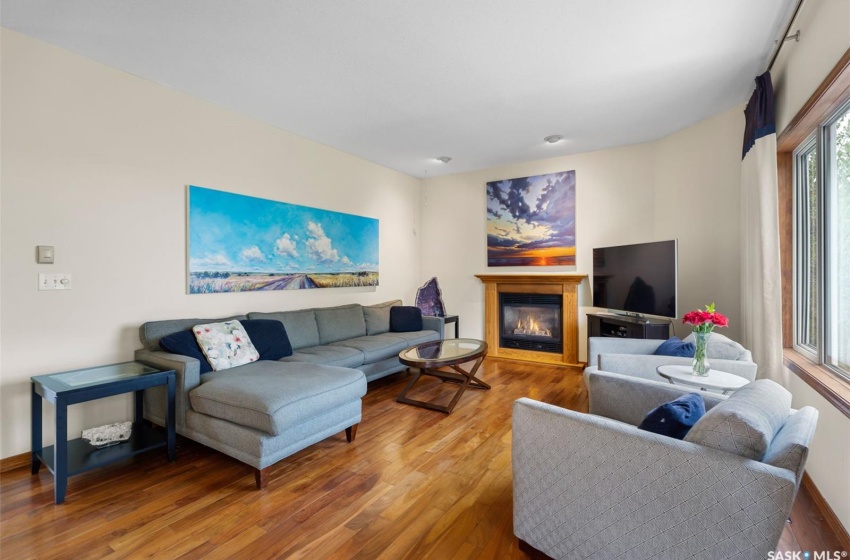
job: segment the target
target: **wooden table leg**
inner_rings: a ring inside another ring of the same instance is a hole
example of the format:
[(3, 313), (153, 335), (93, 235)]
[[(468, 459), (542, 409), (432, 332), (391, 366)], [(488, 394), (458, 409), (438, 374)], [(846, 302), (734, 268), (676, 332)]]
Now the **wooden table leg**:
[[(409, 381), (397, 399), (397, 402), (405, 402), (409, 399), (406, 399), (406, 395), (412, 387), (418, 380), (422, 374), (424, 370), (417, 368), (416, 372), (413, 376)], [(411, 404), (410, 402), (406, 404)]]
[[(472, 369), (468, 372), (455, 365), (449, 367), (457, 373), (445, 372), (435, 369), (419, 369), (415, 375), (397, 398), (398, 402), (450, 414), (453, 410), (463, 393), (468, 387), (482, 389), (490, 389), (489, 385), (477, 378), (476, 374), (483, 361), (483, 357), (477, 359)], [(460, 385), (448, 406), (439, 405), (432, 403), (408, 398), (407, 393), (423, 374), (439, 378), (444, 381), (456, 383)]]
[[(451, 368), (464, 376), (469, 378), (469, 386), (473, 388), (488, 389), (492, 388), (488, 384), (477, 378), (476, 374), (480, 366), (483, 362), (483, 357), (477, 360), (470, 372), (466, 372), (458, 366), (450, 366)], [(451, 378), (446, 381), (452, 382)]]

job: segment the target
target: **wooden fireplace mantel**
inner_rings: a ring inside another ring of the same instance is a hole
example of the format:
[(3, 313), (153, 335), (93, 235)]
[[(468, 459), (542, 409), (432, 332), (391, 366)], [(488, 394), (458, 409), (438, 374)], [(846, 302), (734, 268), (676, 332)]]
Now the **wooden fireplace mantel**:
[[(574, 274), (481, 274), (476, 276), (485, 284), (485, 337), (491, 357), (504, 358), (543, 363), (578, 366), (582, 365), (578, 360), (578, 300), (577, 293), (579, 284), (586, 279), (588, 275)], [(562, 322), (563, 352), (559, 354), (499, 347), (499, 293), (529, 293), (562, 295)]]

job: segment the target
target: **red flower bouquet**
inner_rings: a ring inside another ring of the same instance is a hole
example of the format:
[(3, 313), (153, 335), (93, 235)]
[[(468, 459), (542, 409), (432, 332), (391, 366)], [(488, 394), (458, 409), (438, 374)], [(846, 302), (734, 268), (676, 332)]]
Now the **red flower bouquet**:
[(708, 375), (710, 368), (706, 352), (708, 339), (710, 335), (715, 327), (727, 327), (729, 323), (728, 318), (721, 314), (715, 311), (715, 304), (706, 305), (704, 310), (697, 310), (687, 313), (683, 317), (683, 323), (693, 325), (693, 329), (695, 338), (695, 353), (692, 365), (692, 373), (695, 375), (704, 376)]
[(694, 327), (694, 332), (711, 333), (715, 327), (728, 327), (729, 319), (720, 313), (715, 311), (715, 304), (705, 305), (705, 310), (697, 310), (686, 313), (683, 317), (683, 323), (693, 325)]

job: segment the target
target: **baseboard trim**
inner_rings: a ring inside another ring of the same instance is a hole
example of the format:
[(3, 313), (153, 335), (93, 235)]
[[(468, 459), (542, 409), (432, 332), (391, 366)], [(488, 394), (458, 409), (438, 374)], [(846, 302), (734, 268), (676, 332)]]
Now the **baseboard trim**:
[(2, 459), (0, 459), (0, 473), (5, 473), (5, 472), (30, 465), (31, 461), (31, 454), (28, 452)]
[(823, 516), (825, 521), (841, 544), (844, 550), (850, 552), (850, 535), (820, 492), (806, 471), (804, 473), (801, 482), (801, 486), (805, 487), (812, 500)]

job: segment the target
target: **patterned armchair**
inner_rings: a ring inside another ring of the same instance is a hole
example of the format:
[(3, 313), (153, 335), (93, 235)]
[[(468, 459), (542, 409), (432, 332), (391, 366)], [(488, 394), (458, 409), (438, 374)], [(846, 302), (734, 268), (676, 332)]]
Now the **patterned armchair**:
[[(524, 398), (515, 402), (513, 412), (514, 533), (522, 542), (556, 559), (634, 560), (654, 558), (763, 559), (776, 547), (795, 497), (817, 420), (817, 411), (809, 406), (798, 411), (790, 410), (790, 394), (785, 418), (759, 461), (708, 446), (662, 436), (635, 428), (648, 411), (689, 391), (683, 388), (605, 372), (585, 372), (590, 398), (590, 415)], [(729, 400), (720, 394), (702, 393), (708, 411)], [(745, 401), (744, 406), (753, 407), (753, 401)]]
[[(690, 365), (693, 358), (688, 358), (654, 355), (655, 351), (664, 340), (644, 339), (629, 339), (610, 337), (589, 337), (588, 342), (588, 371), (604, 371), (633, 376), (660, 382), (664, 380), (656, 373), (656, 368), (661, 365)], [(751, 381), (755, 379), (758, 367), (753, 361), (751, 352), (736, 342), (718, 333), (713, 333), (708, 343), (706, 351), (712, 368), (734, 374)], [(693, 335), (689, 335), (684, 341), (692, 341)]]

